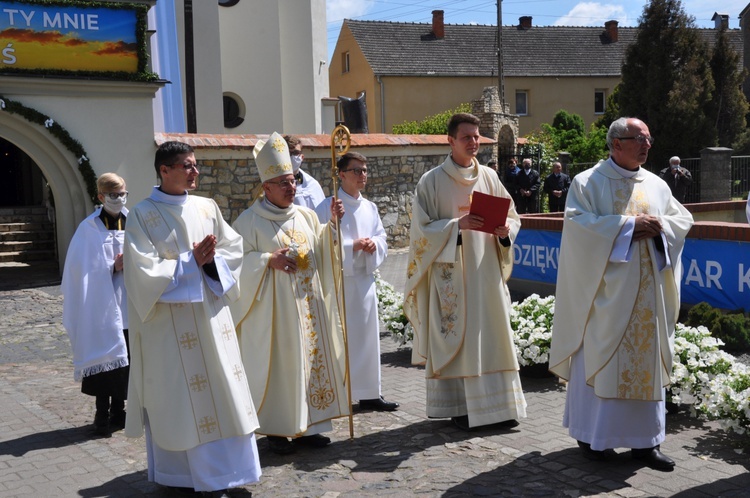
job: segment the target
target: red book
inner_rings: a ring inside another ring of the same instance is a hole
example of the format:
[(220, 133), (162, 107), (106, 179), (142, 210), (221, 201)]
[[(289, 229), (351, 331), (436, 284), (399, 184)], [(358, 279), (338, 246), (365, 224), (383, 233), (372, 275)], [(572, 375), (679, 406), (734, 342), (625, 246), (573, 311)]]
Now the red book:
[(493, 234), (496, 227), (505, 225), (511, 200), (510, 198), (492, 196), (481, 192), (473, 192), (471, 202), (470, 213), (484, 217), (484, 224), (477, 230)]

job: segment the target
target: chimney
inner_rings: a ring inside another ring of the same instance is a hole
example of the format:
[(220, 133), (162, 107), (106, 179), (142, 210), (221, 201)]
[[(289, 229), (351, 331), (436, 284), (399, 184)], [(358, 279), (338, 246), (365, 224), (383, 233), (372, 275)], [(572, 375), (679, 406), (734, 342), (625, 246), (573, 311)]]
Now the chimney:
[(432, 32), (436, 39), (443, 39), (445, 34), (444, 29), (444, 10), (433, 10), (432, 13), (433, 16), (432, 21)]
[(605, 35), (608, 39), (611, 44), (618, 41), (619, 34), (618, 33), (618, 24), (619, 24), (617, 20), (611, 20), (604, 23), (605, 30)]
[(521, 16), (519, 19), (519, 28), (523, 30), (531, 29), (532, 27), (532, 16)]
[(715, 23), (715, 30), (729, 29), (729, 14), (723, 14), (715, 12), (712, 19)]

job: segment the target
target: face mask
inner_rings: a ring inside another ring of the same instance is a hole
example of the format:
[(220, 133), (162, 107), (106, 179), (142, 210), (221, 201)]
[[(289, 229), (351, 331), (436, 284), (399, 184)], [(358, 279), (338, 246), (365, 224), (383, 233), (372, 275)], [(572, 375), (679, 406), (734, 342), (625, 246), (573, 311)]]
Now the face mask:
[(293, 167), (293, 171), (296, 173), (299, 169), (301, 165), (303, 160), (301, 155), (298, 155), (294, 156), (290, 156), (292, 165)]
[(104, 198), (104, 209), (112, 215), (119, 215), (123, 208), (126, 203), (127, 198), (123, 197), (119, 197), (116, 199), (112, 199), (105, 195)]

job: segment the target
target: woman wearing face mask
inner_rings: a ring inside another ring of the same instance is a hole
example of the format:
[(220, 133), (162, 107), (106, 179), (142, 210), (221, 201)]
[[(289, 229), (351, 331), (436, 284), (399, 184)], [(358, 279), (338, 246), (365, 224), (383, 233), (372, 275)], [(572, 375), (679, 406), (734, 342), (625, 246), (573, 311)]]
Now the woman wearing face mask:
[(96, 397), (96, 411), (94, 421), (94, 433), (108, 438), (112, 432), (125, 426), (125, 406), (129, 372), (127, 299), (123, 276), (123, 264), (122, 255), (127, 211), (124, 207), (128, 194), (124, 179), (113, 173), (104, 173), (97, 181), (98, 199), (102, 204), (80, 224), (71, 241), (67, 254), (61, 288), (64, 296), (63, 313), (63, 324), (68, 333), (73, 350), (74, 378), (82, 383), (82, 393)]

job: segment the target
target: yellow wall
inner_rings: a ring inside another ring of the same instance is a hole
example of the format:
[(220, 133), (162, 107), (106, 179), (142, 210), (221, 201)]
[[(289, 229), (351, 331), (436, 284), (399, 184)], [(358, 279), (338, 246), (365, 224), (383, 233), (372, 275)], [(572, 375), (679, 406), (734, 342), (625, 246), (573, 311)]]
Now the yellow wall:
[[(381, 126), (382, 116), (380, 105), (381, 86), (347, 26), (343, 25), (329, 68), (330, 95), (354, 98), (362, 91), (366, 92), (369, 132), (374, 133), (390, 133), (394, 124), (423, 119), (427, 116), (442, 112), (481, 97), (483, 87), (497, 84), (497, 77), (439, 77), (433, 76), (413, 77), (386, 76), (381, 78), (382, 88), (385, 103), (385, 127)], [(600, 117), (594, 111), (594, 91), (604, 89), (606, 99), (620, 81), (620, 77), (505, 77), (505, 101), (510, 104), (510, 113), (516, 113), (515, 102), (516, 90), (528, 90), (528, 115), (519, 117), (520, 135), (524, 136), (536, 130), (543, 123), (550, 123), (556, 112), (562, 109), (582, 116), (587, 128)], [(342, 54), (349, 51), (350, 72), (342, 74)]]

